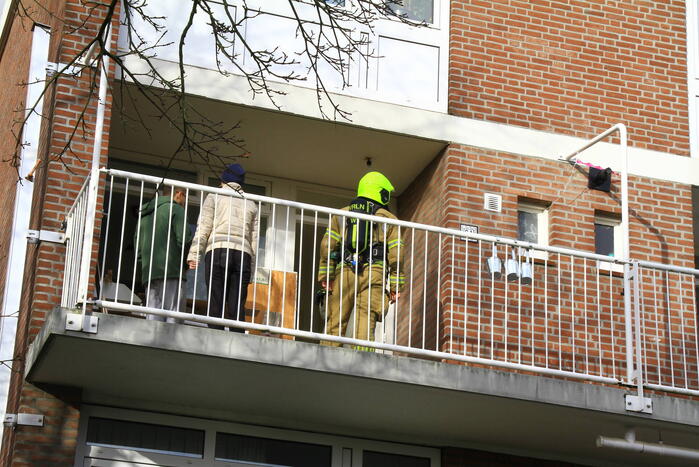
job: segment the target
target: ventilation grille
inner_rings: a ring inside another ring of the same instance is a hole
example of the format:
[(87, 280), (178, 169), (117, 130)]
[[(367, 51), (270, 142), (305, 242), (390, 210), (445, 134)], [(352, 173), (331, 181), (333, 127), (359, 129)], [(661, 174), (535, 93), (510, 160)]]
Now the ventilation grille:
[(502, 198), (500, 195), (489, 193), (484, 193), (484, 210), (489, 211), (497, 212), (501, 212), (502, 208)]

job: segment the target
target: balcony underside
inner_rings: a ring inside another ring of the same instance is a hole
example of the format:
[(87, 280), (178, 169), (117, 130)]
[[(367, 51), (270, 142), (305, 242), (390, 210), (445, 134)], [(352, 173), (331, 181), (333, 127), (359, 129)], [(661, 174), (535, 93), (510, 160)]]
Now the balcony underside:
[[(521, 374), (335, 348), (268, 337), (237, 334), (184, 325), (176, 325), (100, 313), (98, 334), (65, 331), (65, 311), (57, 311), (50, 317), (29, 351), (26, 377), (31, 383), (48, 388), (52, 385), (76, 387), (83, 391), (83, 402), (188, 415), (435, 446), (459, 446), (594, 464), (610, 462), (632, 465), (657, 465), (659, 457), (624, 453), (594, 447), (597, 435), (622, 437), (627, 428), (636, 427), (639, 440), (655, 442), (661, 429), (664, 443), (695, 447), (699, 434), (699, 409), (696, 403), (679, 398), (653, 396), (653, 415), (637, 415), (624, 411), (623, 398), (630, 390)], [(682, 465), (681, 460), (663, 459), (664, 465)]]
[[(424, 168), (446, 147), (449, 143), (357, 126), (348, 120), (342, 123), (305, 117), (285, 112), (268, 110), (189, 95), (189, 102), (198, 113), (231, 126), (238, 123), (239, 127), (232, 132), (250, 154), (242, 162), (248, 172), (316, 184), (354, 190), (358, 179), (369, 170), (386, 171), (400, 194)], [(167, 119), (155, 114), (143, 98), (132, 97), (114, 106), (115, 111), (110, 130), (110, 157), (133, 160), (155, 165), (168, 166), (181, 141), (181, 135)], [(218, 173), (222, 164), (214, 157), (205, 160), (180, 150), (175, 157), (174, 167), (190, 170), (194, 167), (210, 167)], [(240, 147), (221, 141), (201, 145), (216, 154), (222, 154), (229, 158), (243, 153)], [(416, 120), (413, 124), (429, 123)], [(371, 158), (371, 165), (367, 166), (367, 158)]]

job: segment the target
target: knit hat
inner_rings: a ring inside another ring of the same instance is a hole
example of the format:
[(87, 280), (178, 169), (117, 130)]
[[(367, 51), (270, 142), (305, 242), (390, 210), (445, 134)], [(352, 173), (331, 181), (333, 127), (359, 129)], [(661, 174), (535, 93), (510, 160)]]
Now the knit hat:
[(227, 183), (234, 182), (240, 184), (244, 183), (245, 177), (245, 170), (241, 165), (237, 163), (228, 165), (224, 170), (221, 175), (221, 182)]

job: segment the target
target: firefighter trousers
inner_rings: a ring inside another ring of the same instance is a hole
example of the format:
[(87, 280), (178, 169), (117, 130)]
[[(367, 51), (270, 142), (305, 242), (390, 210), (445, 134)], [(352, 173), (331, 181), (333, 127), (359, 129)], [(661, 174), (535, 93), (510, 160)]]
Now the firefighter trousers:
[[(351, 315), (355, 311), (352, 321), (354, 331), (349, 337), (364, 340), (373, 340), (376, 321), (381, 320), (389, 304), (389, 297), (385, 291), (384, 271), (382, 266), (376, 265), (371, 267), (367, 266), (358, 275), (353, 268), (346, 266), (336, 273), (328, 299), (327, 310), (326, 333), (335, 336), (345, 336)], [(327, 341), (320, 342), (326, 345), (339, 346), (339, 343)]]

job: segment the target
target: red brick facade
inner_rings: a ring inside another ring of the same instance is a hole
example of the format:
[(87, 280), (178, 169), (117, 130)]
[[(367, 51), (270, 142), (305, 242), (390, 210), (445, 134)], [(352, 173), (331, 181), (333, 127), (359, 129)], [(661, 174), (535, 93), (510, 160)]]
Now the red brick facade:
[(683, 155), (689, 154), (686, 28), (685, 2), (680, 0), (635, 2), (588, 1), (454, 0), (451, 4), (451, 30), (449, 112), (455, 115), (589, 138), (617, 122), (626, 122), (634, 146)]
[[(684, 1), (631, 3), (624, 7), (615, 2), (549, 2), (452, 0), (450, 59), (449, 112), (454, 115), (587, 138), (621, 120), (630, 127), (630, 144), (635, 147), (689, 155)], [(493, 313), (480, 310), (475, 295), (484, 256), (468, 243), (421, 234), (407, 240), (423, 247), (411, 265), (425, 277), (409, 277), (425, 301), (412, 306), (422, 312), (399, 324), (399, 343), (432, 350), (454, 350), (570, 369), (583, 363), (592, 374), (612, 367), (617, 375), (624, 374), (623, 317), (613, 310), (623, 309), (619, 277), (605, 274), (597, 309), (575, 308), (550, 336), (544, 320), (556, 310), (544, 307), (536, 290), (525, 289), (514, 299), (505, 293), (505, 283), (490, 286), (494, 292), (480, 305)], [(588, 190), (585, 177), (563, 163), (452, 144), (415, 178), (399, 199), (400, 219), (457, 229), (462, 223), (479, 225), (481, 233), (513, 238), (517, 233), (517, 208), (519, 199), (535, 199), (549, 205), (550, 245), (594, 252), (594, 221), (596, 212), (619, 213), (617, 176), (611, 194)], [(26, 282), (17, 334), (15, 365), (7, 411), (43, 413), (46, 421), (44, 428), (20, 427), (3, 432), (2, 465), (74, 465), (81, 394), (61, 388), (51, 390), (55, 397), (23, 381), (25, 351), (50, 312), (59, 304), (65, 252), (62, 245), (44, 243), (28, 250)], [(68, 153), (58, 161), (53, 156), (61, 153), (97, 77), (93, 70), (77, 78), (62, 76), (47, 96), (51, 120), (43, 128), (40, 158), (46, 162), (37, 171), (32, 228), (57, 231), (90, 169), (95, 119), (94, 98), (87, 109), (85, 130), (77, 133)], [(690, 186), (634, 176), (630, 177), (631, 257), (692, 268), (694, 259)], [(91, 9), (79, 0), (46, 1), (47, 8), (66, 22), (37, 11), (42, 23), (52, 26), (51, 60), (66, 63), (95, 33), (105, 7)], [(668, 352), (695, 342), (696, 316), (689, 306), (665, 322), (650, 314), (643, 318), (656, 323), (657, 337), (675, 331), (662, 345), (648, 351), (654, 361), (667, 361)], [(0, 69), (0, 81), (17, 83), (27, 77), (31, 32), (25, 19), (17, 18), (13, 27), (13, 47), (6, 48)], [(442, 466), (483, 465), (572, 465), (448, 448), (443, 450)], [(7, 120), (0, 127), (6, 133), (25, 94), (7, 86), (0, 91), (0, 113)], [(547, 279), (565, 305), (580, 301), (581, 292), (574, 279), (555, 282), (553, 276)], [(9, 205), (14, 193), (14, 168), (4, 164), (0, 166), (0, 193)], [(502, 213), (483, 211), (483, 194), (487, 192), (503, 196)], [(5, 252), (11, 219), (6, 216), (0, 222), (0, 250)], [(436, 252), (452, 252), (452, 245), (461, 262), (435, 264)], [(523, 333), (509, 334), (507, 323), (523, 319), (531, 324)], [(111, 111), (107, 109), (101, 162), (106, 162)], [(3, 155), (12, 153), (13, 138), (4, 133), (0, 145)], [(590, 335), (598, 336), (597, 354), (584, 346)], [(655, 374), (669, 377), (672, 369), (656, 363)], [(690, 361), (688, 378), (697, 378), (697, 361)], [(581, 268), (573, 273), (593, 279), (594, 270)], [(552, 355), (540, 350), (558, 338)], [(423, 278), (439, 276), (441, 281), (430, 280), (422, 291)], [(5, 257), (0, 257), (0, 280), (4, 271)], [(468, 285), (462, 284), (465, 270), (470, 272)], [(677, 291), (670, 286), (664, 292), (671, 296)], [(643, 290), (649, 301), (653, 291)]]
[[(625, 376), (625, 319), (621, 277), (598, 271), (594, 261), (572, 261), (566, 256), (550, 255), (547, 262), (534, 262), (534, 288), (503, 280), (494, 281), (484, 272), (490, 244), (486, 243), (484, 248), (458, 240), (453, 247), (455, 261), (452, 265), (452, 240), (446, 235), (442, 241), (441, 270), (433, 263), (427, 275), (441, 275), (440, 288), (427, 289), (427, 306), (413, 318), (411, 344), (415, 346), (424, 326), (434, 343), (434, 321), (441, 323), (441, 350), (481, 357), (618, 377)], [(460, 224), (478, 224), (480, 233), (509, 238), (517, 238), (517, 209), (519, 199), (537, 200), (549, 206), (550, 245), (595, 253), (594, 215), (601, 212), (619, 213), (618, 174), (613, 177), (614, 188), (610, 194), (588, 189), (586, 175), (564, 163), (453, 145), (423, 172), (401, 198), (401, 213), (404, 219), (419, 222), (428, 215), (440, 226), (458, 229)], [(629, 178), (631, 258), (687, 267), (693, 267), (693, 247), (691, 186), (633, 176)], [(665, 363), (647, 368), (649, 378), (671, 380), (670, 355), (688, 355), (688, 374), (674, 377), (697, 380), (697, 366), (694, 351), (697, 325), (690, 291), (679, 301), (672, 298), (680, 295), (680, 286), (645, 282), (642, 296), (649, 304), (643, 318), (646, 332), (642, 343), (650, 361)], [(484, 192), (502, 195), (502, 212), (496, 213), (482, 209)], [(408, 335), (403, 325), (400, 336), (401, 344), (408, 344)], [(500, 245), (499, 256), (504, 260), (511, 251)], [(429, 257), (437, 258), (434, 234)], [(422, 259), (417, 257), (413, 267), (422, 271)], [(657, 308), (668, 310), (669, 316), (658, 315)], [(414, 294), (419, 297), (422, 292), (419, 280)], [(417, 247), (423, 245), (424, 235), (415, 241)], [(421, 311), (424, 306), (417, 304), (412, 308)], [(409, 248), (412, 239), (405, 238)]]
[[(58, 388), (50, 395), (23, 381), (24, 357), (28, 345), (40, 329), (49, 313), (60, 303), (65, 248), (61, 245), (44, 242), (37, 247), (30, 247), (28, 251), (26, 273), (15, 345), (16, 359), (8, 399), (7, 413), (41, 413), (45, 415), (45, 426), (41, 428), (19, 426), (3, 431), (2, 465), (73, 465), (79, 415), (77, 394)], [(96, 93), (88, 103), (86, 99), (99, 79), (95, 69), (85, 69), (80, 77), (60, 76), (48, 91), (45, 110), (49, 118), (43, 125), (38, 151), (41, 162), (36, 171), (32, 221), (31, 228), (60, 232), (65, 215), (90, 171), (95, 123)], [(92, 7), (76, 1), (48, 1), (29, 10), (31, 19), (20, 16), (15, 17), (15, 28), (22, 30), (27, 44), (31, 46), (31, 22), (35, 21), (51, 27), (49, 60), (60, 63), (70, 62), (90, 39), (96, 35), (100, 22), (106, 11), (105, 6)], [(102, 162), (106, 161), (108, 142), (111, 98), (108, 98), (102, 154)], [(77, 130), (68, 151), (63, 150), (75, 126)], [(14, 76), (13, 82), (26, 81), (26, 71)], [(85, 108), (84, 125), (75, 125)], [(23, 53), (25, 61), (30, 54), (18, 46), (16, 52)], [(3, 70), (9, 70), (3, 57)], [(117, 27), (118, 12), (112, 26)]]

